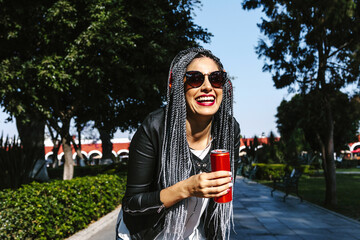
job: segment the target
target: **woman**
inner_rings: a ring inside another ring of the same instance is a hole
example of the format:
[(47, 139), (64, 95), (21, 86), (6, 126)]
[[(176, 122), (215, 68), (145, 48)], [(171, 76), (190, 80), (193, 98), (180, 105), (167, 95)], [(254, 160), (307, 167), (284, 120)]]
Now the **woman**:
[(219, 148), (229, 150), (232, 170), (234, 174), (234, 165), (237, 161), (240, 142), (240, 131), (238, 123), (233, 119), (232, 98), (232, 88), (231, 83), (224, 70), (220, 60), (209, 51), (202, 48), (192, 48), (180, 52), (174, 59), (170, 67), (169, 80), (169, 88), (167, 94), (167, 106), (149, 114), (132, 139), (130, 150), (128, 170), (127, 187), (119, 220), (117, 236), (121, 239), (150, 239), (221, 239), (228, 238), (230, 234), (230, 220), (232, 216), (232, 202), (223, 204), (215, 203), (212, 198), (221, 196), (227, 193), (232, 185), (231, 172), (224, 171), (210, 172), (210, 150)]

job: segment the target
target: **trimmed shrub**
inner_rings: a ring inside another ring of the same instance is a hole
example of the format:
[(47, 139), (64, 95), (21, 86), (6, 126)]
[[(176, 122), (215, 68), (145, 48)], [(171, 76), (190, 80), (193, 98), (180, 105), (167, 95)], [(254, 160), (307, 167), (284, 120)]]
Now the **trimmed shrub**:
[(337, 163), (337, 167), (340, 168), (356, 168), (358, 166), (358, 162), (360, 162), (359, 160), (349, 160), (343, 159), (338, 165)]
[[(286, 172), (290, 173), (294, 167), (290, 166), (288, 166), (285, 164), (272, 164), (256, 163), (252, 165), (257, 165), (259, 168), (256, 174), (256, 179), (263, 180), (272, 180), (276, 178), (280, 178), (284, 176)], [(310, 174), (315, 170), (311, 169), (310, 170), (310, 165), (301, 165), (301, 168), (304, 174)]]
[(256, 179), (263, 180), (271, 180), (275, 178), (281, 178), (285, 173), (285, 169), (286, 165), (284, 164), (271, 164), (257, 163), (253, 165), (257, 165), (259, 168), (256, 174)]
[(112, 210), (120, 204), (125, 191), (126, 181), (126, 177), (115, 175), (99, 175), (96, 176), (77, 178), (68, 181), (56, 180), (49, 183), (38, 183), (34, 182), (23, 186), (16, 190), (7, 189), (0, 192), (0, 239), (63, 239), (86, 227), (89, 224)]

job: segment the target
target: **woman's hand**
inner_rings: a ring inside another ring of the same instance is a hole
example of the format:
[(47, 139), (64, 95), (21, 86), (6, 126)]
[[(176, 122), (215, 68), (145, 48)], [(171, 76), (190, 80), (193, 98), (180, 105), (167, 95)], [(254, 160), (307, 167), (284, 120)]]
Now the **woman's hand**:
[(192, 197), (209, 198), (219, 197), (224, 195), (230, 191), (230, 187), (232, 187), (231, 176), (231, 172), (225, 171), (215, 171), (217, 172), (203, 173), (198, 174), (192, 176), (184, 181), (183, 182), (185, 189), (188, 193), (188, 197)]
[(160, 193), (160, 199), (166, 208), (170, 207), (176, 203), (180, 201), (189, 197), (211, 198), (223, 196), (230, 191), (230, 187), (232, 187), (231, 176), (231, 172), (227, 171), (218, 171), (216, 172), (206, 173), (202, 173), (192, 176), (187, 179), (177, 183), (174, 185), (164, 189)]

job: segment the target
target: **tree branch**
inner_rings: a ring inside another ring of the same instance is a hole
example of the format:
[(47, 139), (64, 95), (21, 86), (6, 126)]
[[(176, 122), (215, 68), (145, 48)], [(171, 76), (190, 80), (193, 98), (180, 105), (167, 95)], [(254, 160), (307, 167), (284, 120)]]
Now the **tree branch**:
[(327, 59), (328, 57), (328, 59), (335, 55), (339, 52), (341, 51), (350, 44), (353, 40), (352, 38), (350, 41), (345, 43), (341, 46), (335, 51), (333, 52), (329, 55), (328, 55)]

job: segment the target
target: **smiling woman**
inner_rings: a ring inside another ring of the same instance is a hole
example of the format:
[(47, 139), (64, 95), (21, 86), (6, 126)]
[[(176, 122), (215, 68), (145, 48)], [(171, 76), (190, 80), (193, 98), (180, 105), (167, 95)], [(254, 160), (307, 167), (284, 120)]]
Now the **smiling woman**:
[[(221, 73), (218, 66), (215, 61), (210, 58), (200, 55), (196, 58), (188, 65), (187, 70), (185, 77), (185, 94), (187, 109), (187, 122), (192, 121), (204, 121), (210, 123), (213, 116), (218, 110), (222, 101), (222, 86), (224, 83), (224, 79), (222, 75), (216, 73)], [(200, 83), (196, 85), (194, 83), (198, 78), (204, 81), (196, 81)], [(220, 82), (220, 84), (216, 85), (218, 87), (213, 87), (214, 83)], [(209, 82), (211, 78), (213, 81)]]
[[(239, 125), (233, 117), (232, 100), (232, 89), (230, 80), (227, 76), (219, 59), (208, 50), (201, 48), (192, 48), (180, 52), (174, 59), (170, 67), (169, 82), (169, 88), (167, 94), (167, 106), (149, 114), (132, 139), (129, 152), (127, 187), (117, 226), (117, 239), (222, 239), (229, 238), (232, 213), (232, 202), (217, 204), (212, 198), (222, 196), (228, 193), (233, 183), (231, 176), (236, 170), (235, 164), (239, 156), (240, 134)], [(210, 150), (219, 148), (228, 150), (230, 154), (231, 171), (210, 172)]]

